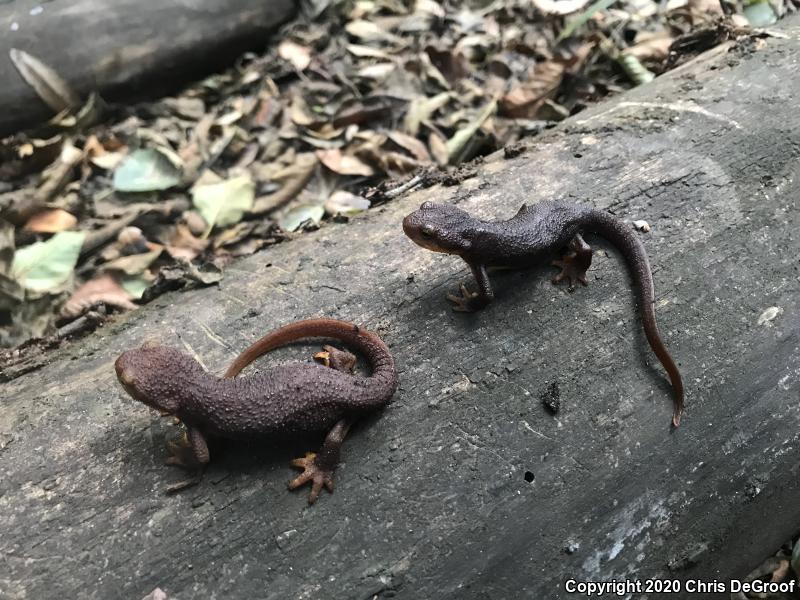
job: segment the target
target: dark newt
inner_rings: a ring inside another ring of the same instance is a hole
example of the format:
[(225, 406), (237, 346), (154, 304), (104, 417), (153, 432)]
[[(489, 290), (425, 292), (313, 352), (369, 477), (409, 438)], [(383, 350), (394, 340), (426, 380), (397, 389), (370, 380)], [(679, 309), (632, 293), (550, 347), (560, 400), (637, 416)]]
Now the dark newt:
[[(177, 455), (178, 447), (172, 444), (173, 455), (167, 463), (203, 469), (210, 459), (206, 438), (210, 435), (228, 438), (248, 438), (328, 431), (321, 451), (292, 461), (292, 465), (305, 470), (289, 484), (291, 490), (311, 481), (310, 505), (316, 500), (323, 486), (333, 491), (333, 472), (339, 463), (340, 447), (351, 425), (358, 417), (386, 406), (396, 389), (398, 380), (394, 360), (388, 348), (377, 335), (347, 322), (329, 319), (310, 319), (286, 325), (259, 339), (237, 357), (222, 378), (209, 373), (193, 358), (173, 348), (149, 344), (123, 353), (115, 363), (118, 379), (131, 397), (166, 414), (176, 415), (184, 424), (187, 432), (185, 443), (190, 451), (188, 460)], [(299, 363), (277, 366), (253, 375), (233, 379), (248, 364), (274, 348), (308, 337), (335, 338), (364, 354), (372, 371), (368, 378), (351, 374), (356, 361), (352, 354), (326, 346), (322, 358), (327, 358), (327, 366), (313, 363)]]
[(450, 294), (446, 297), (454, 303), (454, 310), (469, 312), (485, 308), (494, 298), (487, 271), (490, 266), (528, 266), (547, 259), (566, 246), (568, 252), (552, 263), (563, 270), (553, 278), (553, 284), (566, 280), (571, 291), (577, 281), (587, 286), (586, 273), (591, 264), (592, 251), (581, 235), (582, 231), (596, 234), (611, 242), (623, 255), (632, 273), (647, 340), (669, 376), (674, 392), (673, 426), (679, 426), (684, 403), (683, 383), (678, 368), (663, 343), (656, 324), (653, 279), (645, 249), (632, 228), (609, 213), (585, 205), (557, 202), (543, 202), (530, 206), (524, 205), (514, 217), (501, 223), (480, 220), (453, 206), (424, 202), (418, 210), (408, 215), (403, 222), (404, 233), (417, 244), (432, 251), (458, 255), (468, 264), (479, 288), (477, 293), (469, 291), (464, 284), (460, 285), (461, 297)]

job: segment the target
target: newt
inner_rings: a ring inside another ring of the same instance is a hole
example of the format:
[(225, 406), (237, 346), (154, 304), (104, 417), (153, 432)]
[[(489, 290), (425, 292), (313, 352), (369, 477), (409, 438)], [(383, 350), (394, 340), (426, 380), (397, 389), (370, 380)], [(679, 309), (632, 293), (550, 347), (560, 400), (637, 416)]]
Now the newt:
[(557, 255), (559, 250), (566, 248), (564, 255), (551, 263), (562, 270), (552, 280), (554, 284), (566, 281), (571, 292), (577, 282), (587, 286), (586, 273), (592, 262), (592, 248), (583, 240), (582, 233), (596, 234), (610, 242), (623, 256), (632, 274), (645, 334), (649, 344), (669, 376), (674, 395), (673, 426), (679, 426), (684, 404), (684, 388), (678, 367), (666, 348), (657, 327), (655, 314), (653, 277), (645, 248), (631, 227), (609, 213), (586, 205), (552, 201), (522, 206), (516, 215), (509, 220), (496, 222), (477, 219), (455, 206), (426, 202), (417, 210), (405, 217), (403, 227), (405, 234), (418, 245), (429, 250), (460, 256), (470, 268), (478, 287), (478, 292), (471, 292), (462, 282), (459, 295), (447, 294), (455, 310), (469, 312), (480, 310), (492, 302), (494, 295), (487, 271), (488, 267), (521, 267), (534, 265)]
[[(149, 344), (124, 352), (115, 362), (117, 377), (128, 394), (134, 399), (165, 414), (177, 416), (186, 428), (184, 457), (174, 443), (170, 447), (174, 454), (166, 462), (189, 468), (202, 469), (210, 462), (207, 437), (214, 436), (236, 439), (291, 435), (301, 433), (328, 432), (320, 451), (292, 461), (291, 465), (303, 469), (303, 473), (290, 482), (289, 489), (295, 489), (311, 481), (309, 504), (314, 504), (323, 487), (333, 492), (333, 473), (339, 462), (341, 446), (353, 422), (361, 416), (384, 407), (394, 394), (399, 381), (392, 353), (378, 335), (347, 322), (330, 319), (311, 319), (292, 323), (271, 332), (252, 344), (235, 359), (222, 378), (207, 372), (193, 357), (168, 346)], [(236, 378), (243, 368), (267, 352), (285, 344), (310, 337), (334, 338), (350, 346), (364, 355), (372, 372), (367, 378), (352, 373), (357, 359), (351, 353), (328, 346), (318, 357), (325, 360), (326, 366), (315, 363), (297, 363), (275, 366), (255, 374)]]

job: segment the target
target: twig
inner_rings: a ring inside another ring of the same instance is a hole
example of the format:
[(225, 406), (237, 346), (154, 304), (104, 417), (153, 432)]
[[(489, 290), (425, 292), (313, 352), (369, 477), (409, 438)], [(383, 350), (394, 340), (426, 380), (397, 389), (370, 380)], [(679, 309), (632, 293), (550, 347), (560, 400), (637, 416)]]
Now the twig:
[(387, 191), (383, 193), (384, 198), (388, 199), (392, 199), (416, 187), (421, 184), (423, 179), (421, 175), (417, 175), (405, 183), (396, 188)]

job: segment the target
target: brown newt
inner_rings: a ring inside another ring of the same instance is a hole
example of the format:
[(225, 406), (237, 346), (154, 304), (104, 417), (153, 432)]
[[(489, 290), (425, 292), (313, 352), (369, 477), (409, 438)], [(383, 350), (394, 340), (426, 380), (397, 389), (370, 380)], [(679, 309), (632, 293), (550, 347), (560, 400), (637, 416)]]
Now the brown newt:
[(609, 213), (585, 205), (561, 202), (542, 202), (530, 206), (524, 205), (515, 216), (506, 221), (496, 222), (477, 219), (455, 206), (426, 202), (418, 209), (404, 218), (403, 231), (417, 244), (427, 249), (460, 256), (469, 266), (478, 286), (478, 292), (470, 292), (462, 283), (459, 295), (448, 294), (448, 299), (454, 303), (454, 310), (469, 312), (484, 308), (495, 298), (487, 272), (489, 266), (519, 267), (532, 265), (552, 257), (563, 247), (568, 251), (552, 264), (562, 269), (553, 279), (554, 284), (565, 280), (572, 290), (576, 282), (587, 285), (586, 273), (591, 264), (592, 250), (582, 237), (582, 232), (596, 234), (610, 241), (623, 255), (632, 274), (646, 337), (651, 347), (668, 374), (674, 393), (673, 426), (679, 426), (684, 404), (684, 388), (678, 367), (664, 345), (656, 324), (653, 279), (645, 248), (631, 227)]
[[(124, 352), (115, 363), (118, 379), (131, 397), (166, 414), (176, 415), (186, 427), (185, 443), (188, 456), (180, 456), (179, 447), (171, 446), (174, 454), (167, 462), (187, 467), (203, 468), (210, 460), (206, 437), (213, 436), (232, 438), (248, 438), (328, 431), (321, 450), (293, 461), (292, 465), (305, 470), (289, 484), (291, 490), (311, 481), (312, 487), (308, 500), (313, 504), (323, 487), (333, 491), (333, 473), (339, 462), (341, 446), (350, 426), (358, 417), (381, 408), (387, 404), (395, 392), (398, 381), (394, 360), (387, 346), (377, 335), (347, 322), (329, 319), (310, 319), (289, 324), (266, 335), (254, 343), (236, 358), (222, 378), (209, 373), (192, 357), (174, 348), (150, 344)], [(327, 366), (314, 363), (298, 363), (276, 366), (252, 375), (234, 378), (252, 361), (275, 348), (308, 337), (335, 338), (363, 353), (371, 368), (371, 376), (363, 377), (351, 373), (357, 359), (351, 353), (325, 346)]]

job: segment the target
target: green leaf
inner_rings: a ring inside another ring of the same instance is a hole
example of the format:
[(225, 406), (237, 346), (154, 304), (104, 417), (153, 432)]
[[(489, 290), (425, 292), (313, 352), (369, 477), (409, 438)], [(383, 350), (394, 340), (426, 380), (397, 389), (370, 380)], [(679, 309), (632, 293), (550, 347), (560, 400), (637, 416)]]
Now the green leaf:
[(796, 574), (800, 572), (800, 540), (795, 543), (791, 560), (791, 564), (792, 568)]
[(371, 204), (370, 201), (362, 197), (343, 190), (333, 192), (324, 205), (325, 212), (331, 215), (355, 215), (369, 208)]
[(19, 249), (15, 252), (12, 268), (12, 276), (26, 289), (39, 292), (55, 291), (68, 281), (76, 265), (85, 236), (84, 232), (67, 232), (59, 232), (47, 241), (35, 243)]
[(488, 118), (496, 111), (497, 105), (497, 101), (492, 99), (483, 110), (474, 120), (458, 131), (446, 142), (446, 146), (449, 162), (456, 165), (461, 160), (462, 154), (467, 144)]
[(122, 192), (148, 192), (168, 189), (180, 183), (180, 171), (164, 154), (154, 149), (140, 149), (133, 152), (122, 161), (114, 173), (113, 184), (116, 190)]
[(242, 176), (215, 183), (195, 186), (191, 192), (194, 206), (197, 208), (207, 225), (206, 237), (215, 226), (224, 227), (238, 223), (247, 211), (252, 210), (255, 197), (255, 186), (250, 176)]
[(743, 11), (744, 15), (747, 19), (750, 25), (754, 27), (762, 27), (774, 24), (778, 20), (774, 10), (767, 0), (754, 0), (756, 1), (746, 2)]
[(131, 277), (125, 277), (121, 279), (120, 284), (125, 291), (134, 299), (141, 299), (144, 292), (152, 282), (141, 276), (135, 276)]

